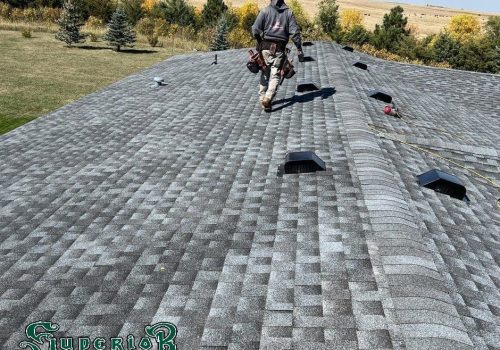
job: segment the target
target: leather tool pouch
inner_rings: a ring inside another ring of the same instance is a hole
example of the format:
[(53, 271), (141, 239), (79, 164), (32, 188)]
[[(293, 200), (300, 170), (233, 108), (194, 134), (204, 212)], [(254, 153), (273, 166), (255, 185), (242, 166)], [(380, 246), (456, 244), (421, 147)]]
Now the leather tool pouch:
[(269, 49), (271, 55), (274, 56), (276, 55), (277, 47), (276, 43), (272, 43)]
[(247, 68), (254, 74), (259, 72), (259, 70), (263, 70), (267, 69), (267, 66), (260, 52), (258, 52), (254, 53), (253, 50), (249, 50), (249, 60), (247, 63)]

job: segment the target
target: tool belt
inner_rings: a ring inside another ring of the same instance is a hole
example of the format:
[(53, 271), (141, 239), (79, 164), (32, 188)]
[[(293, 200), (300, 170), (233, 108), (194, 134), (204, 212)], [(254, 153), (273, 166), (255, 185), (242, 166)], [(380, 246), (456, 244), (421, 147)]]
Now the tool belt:
[(260, 51), (254, 53), (252, 49), (248, 51), (249, 55), (249, 59), (247, 63), (247, 67), (251, 72), (255, 74), (259, 72), (261, 70), (263, 71), (267, 69), (267, 65)]
[(265, 39), (260, 43), (259, 48), (259, 50), (269, 50), (271, 53), (271, 55), (275, 55), (276, 52), (284, 52), (286, 48), (287, 42), (283, 41), (277, 41), (265, 40)]

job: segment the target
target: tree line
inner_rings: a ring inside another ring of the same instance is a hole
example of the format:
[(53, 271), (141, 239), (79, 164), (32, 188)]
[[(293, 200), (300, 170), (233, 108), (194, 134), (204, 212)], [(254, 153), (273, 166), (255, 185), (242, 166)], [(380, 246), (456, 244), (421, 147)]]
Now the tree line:
[[(384, 15), (382, 23), (378, 24), (372, 32), (363, 26), (363, 15), (356, 10), (348, 9), (341, 12), (335, 0), (319, 0), (317, 15), (311, 19), (306, 13), (298, 0), (290, 0), (286, 2), (292, 10), (306, 40), (334, 40), (340, 43), (356, 46), (361, 50), (380, 57), (396, 60), (484, 72), (500, 73), (500, 16), (493, 16), (482, 26), (476, 15), (463, 14), (453, 17), (447, 27), (439, 33), (420, 38), (416, 36), (415, 30), (410, 26), (401, 6), (396, 6)], [(251, 27), (259, 11), (258, 5), (250, 0), (238, 8), (232, 8), (222, 0), (207, 0), (202, 8), (196, 8), (185, 0), (72, 0), (78, 9), (78, 15), (81, 20), (94, 25), (109, 24), (118, 8), (127, 22), (141, 34), (145, 35), (152, 46), (158, 45), (158, 38), (162, 36), (174, 37), (179, 32), (190, 38), (208, 38), (211, 50), (250, 47), (255, 43), (251, 35)], [(0, 16), (14, 10), (40, 8), (58, 8), (64, 5), (64, 0), (7, 0), (5, 6), (0, 8)]]

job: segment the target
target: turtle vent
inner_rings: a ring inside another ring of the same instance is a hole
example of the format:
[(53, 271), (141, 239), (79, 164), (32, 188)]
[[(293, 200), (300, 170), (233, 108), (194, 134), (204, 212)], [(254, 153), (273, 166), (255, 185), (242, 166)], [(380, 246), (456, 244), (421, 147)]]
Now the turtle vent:
[(289, 152), (285, 157), (285, 163), (281, 165), (277, 175), (288, 174), (313, 173), (319, 171), (325, 171), (326, 169), (324, 161), (317, 156), (314, 152), (310, 151), (302, 151), (298, 152)]
[(392, 103), (392, 96), (384, 92), (377, 90), (373, 90), (368, 92), (368, 96), (370, 97), (386, 103)]
[(354, 63), (353, 66), (363, 70), (367, 70), (368, 69), (368, 65), (359, 61), (358, 61)]
[(314, 83), (310, 82), (302, 82), (297, 85), (297, 92), (305, 92), (316, 91), (320, 89)]
[(305, 56), (304, 58), (304, 62), (312, 62), (316, 60), (312, 57), (310, 56)]
[(304, 41), (302, 44), (302, 46), (313, 46), (313, 42), (309, 41)]
[(353, 52), (354, 50), (352, 47), (348, 46), (343, 46), (342, 49), (350, 52)]
[(465, 201), (470, 201), (466, 195), (466, 188), (458, 178), (454, 175), (441, 171), (437, 169), (434, 169), (418, 176), (419, 185), (433, 190), (439, 193), (445, 194), (453, 198)]

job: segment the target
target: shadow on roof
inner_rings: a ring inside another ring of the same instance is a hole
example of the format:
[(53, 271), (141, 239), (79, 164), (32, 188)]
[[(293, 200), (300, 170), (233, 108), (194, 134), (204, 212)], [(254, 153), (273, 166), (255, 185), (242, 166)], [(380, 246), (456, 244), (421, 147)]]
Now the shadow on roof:
[(327, 88), (323, 88), (319, 90), (306, 93), (299, 95), (295, 95), (292, 97), (274, 101), (273, 106), (280, 104), (282, 104), (278, 106), (273, 108), (274, 112), (288, 107), (296, 103), (302, 103), (309, 102), (313, 100), (318, 97), (325, 99), (334, 95), (336, 91), (334, 87), (329, 87)]

